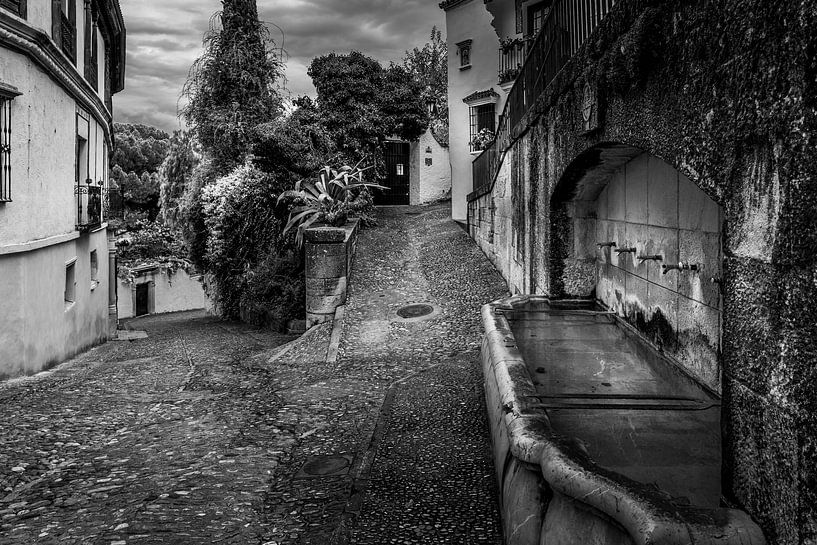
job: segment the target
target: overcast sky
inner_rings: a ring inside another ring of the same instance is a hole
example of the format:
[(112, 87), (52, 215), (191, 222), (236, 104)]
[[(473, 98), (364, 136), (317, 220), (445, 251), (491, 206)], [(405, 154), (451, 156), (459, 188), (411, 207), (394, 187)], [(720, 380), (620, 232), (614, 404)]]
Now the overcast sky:
[[(287, 88), (293, 96), (308, 94), (314, 96), (314, 90), (306, 71), (311, 58), (333, 51), (344, 52), (356, 49), (384, 62), (401, 59), (405, 51), (426, 42), (433, 24), (444, 31), (444, 13), (438, 6), (439, 0), (258, 0), (259, 18), (281, 28), (270, 27), (277, 44), (285, 47), (289, 54), (287, 65)], [(191, 64), (201, 53), (202, 39), (213, 13), (222, 8), (220, 0), (120, 0), (127, 32), (126, 88), (114, 97), (115, 121), (152, 124), (169, 131), (180, 127), (176, 114), (179, 95)]]

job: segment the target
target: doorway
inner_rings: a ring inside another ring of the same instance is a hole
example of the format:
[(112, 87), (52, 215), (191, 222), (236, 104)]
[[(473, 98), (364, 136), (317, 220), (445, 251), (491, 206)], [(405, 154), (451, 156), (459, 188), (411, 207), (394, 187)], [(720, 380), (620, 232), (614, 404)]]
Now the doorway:
[(384, 147), (384, 154), (386, 170), (386, 177), (382, 185), (387, 186), (389, 190), (374, 190), (374, 200), (376, 205), (410, 205), (410, 144), (406, 142), (385, 142)]
[(149, 314), (149, 284), (149, 283), (136, 284), (135, 307), (135, 316), (140, 316)]

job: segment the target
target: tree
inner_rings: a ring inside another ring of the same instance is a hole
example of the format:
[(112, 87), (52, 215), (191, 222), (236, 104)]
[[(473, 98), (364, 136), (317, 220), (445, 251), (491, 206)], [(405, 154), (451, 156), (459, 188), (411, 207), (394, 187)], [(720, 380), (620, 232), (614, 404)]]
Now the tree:
[(164, 159), (168, 150), (170, 135), (164, 131), (155, 127), (141, 124), (130, 124), (116, 123), (114, 127), (114, 135), (115, 147), (111, 161), (111, 165), (119, 165), (124, 172), (134, 172), (140, 175), (144, 172), (156, 172)]
[(402, 68), (394, 65), (385, 70), (377, 61), (356, 51), (345, 54), (332, 53), (313, 59), (307, 71), (317, 91), (317, 104), (327, 129), (338, 149), (351, 164), (365, 158), (379, 166), (383, 141), (393, 135), (406, 140), (416, 140), (427, 127), (428, 120), (422, 95), (416, 83), (406, 75)]
[(403, 66), (413, 79), (419, 83), (424, 90), (424, 98), (430, 98), (434, 100), (439, 112), (447, 108), (447, 87), (448, 83), (447, 70), (447, 45), (440, 32), (435, 25), (431, 30), (430, 39), (421, 49), (416, 47), (410, 51), (406, 51), (403, 61)]
[(448, 83), (447, 70), (447, 45), (440, 32), (435, 25), (431, 31), (429, 41), (421, 48), (416, 47), (410, 51), (406, 51), (403, 61), (403, 66), (413, 80), (417, 82), (423, 90), (424, 99), (434, 101), (434, 108), (431, 117), (431, 129), (439, 139), (448, 142), (448, 117), (447, 94)]
[(195, 149), (195, 143), (192, 132), (176, 130), (171, 138), (168, 153), (159, 170), (160, 188), (160, 205), (162, 218), (169, 226), (174, 227), (183, 219), (180, 215), (180, 203), (186, 189), (189, 185), (195, 168), (199, 161), (198, 154)]
[(252, 128), (275, 117), (281, 112), (281, 99), (274, 86), (276, 81), (282, 77), (283, 62), (272, 52), (274, 43), (267, 28), (258, 20), (256, 0), (222, 0), (223, 10), (212, 17), (209, 31), (205, 36), (203, 54), (192, 66), (182, 94), (190, 99), (182, 112), (195, 133), (204, 151), (212, 156), (218, 173), (228, 172), (247, 155)]
[(335, 151), (335, 145), (316, 105), (309, 97), (299, 97), (294, 102), (296, 108), (291, 114), (260, 125), (256, 128), (253, 148), (254, 164), (263, 171), (273, 174), (288, 189), (294, 181), (313, 175), (322, 166), (329, 163)]

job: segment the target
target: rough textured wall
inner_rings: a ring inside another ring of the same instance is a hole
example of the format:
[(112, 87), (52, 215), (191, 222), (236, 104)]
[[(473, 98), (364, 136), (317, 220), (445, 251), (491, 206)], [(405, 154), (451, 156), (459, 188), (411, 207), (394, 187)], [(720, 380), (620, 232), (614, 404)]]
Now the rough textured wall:
[[(544, 262), (550, 293), (569, 293), (574, 271), (565, 265), (573, 249), (572, 233), (563, 229), (565, 209), (552, 206), (554, 192), (567, 194), (586, 172), (604, 167), (602, 159), (590, 160), (584, 153), (615, 141), (656, 156), (680, 171), (724, 209), (722, 351), (724, 411), (724, 485), (730, 500), (751, 512), (774, 544), (813, 543), (817, 538), (817, 313), (814, 303), (817, 272), (814, 247), (817, 242), (817, 45), (817, 1), (771, 2), (764, 0), (631, 1), (618, 3), (596, 32), (550, 86), (536, 108), (541, 113), (523, 140), (542, 157), (535, 186), (549, 197), (530, 213), (551, 228), (535, 232), (548, 244), (534, 256), (533, 275)], [(581, 105), (586, 81), (596, 88), (600, 101), (600, 129), (588, 135), (582, 134)], [(499, 245), (513, 245), (513, 237), (496, 237), (505, 219), (497, 214), (492, 245), (484, 237), (480, 242), (509, 279), (510, 253)], [(492, 200), (498, 212), (506, 206), (507, 188), (500, 177), (493, 192), (470, 204), (473, 210)], [(492, 231), (481, 224), (476, 235)]]
[[(575, 202), (575, 207), (584, 209), (573, 217), (575, 254), (596, 265), (595, 297), (637, 326), (652, 342), (671, 355), (689, 371), (714, 390), (720, 390), (720, 341), (721, 307), (719, 283), (721, 276), (720, 233), (721, 209), (687, 178), (659, 159), (645, 154), (632, 160), (616, 171), (594, 202)], [(663, 270), (664, 266), (677, 266), (682, 261), (696, 266), (697, 270)], [(637, 259), (649, 255), (661, 255), (662, 261)], [(616, 247), (597, 247), (597, 243), (615, 241)]]

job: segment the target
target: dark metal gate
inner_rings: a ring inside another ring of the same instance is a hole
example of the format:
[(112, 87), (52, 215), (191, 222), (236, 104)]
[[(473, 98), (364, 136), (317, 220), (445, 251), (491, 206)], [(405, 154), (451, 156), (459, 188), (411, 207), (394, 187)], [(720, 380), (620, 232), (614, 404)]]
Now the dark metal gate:
[(409, 188), (410, 181), (409, 172), (410, 144), (403, 142), (385, 142), (384, 151), (386, 170), (386, 178), (383, 184), (389, 188), (388, 190), (374, 190), (375, 205), (410, 205)]
[(136, 284), (136, 295), (135, 316), (141, 316), (149, 313), (149, 283)]

